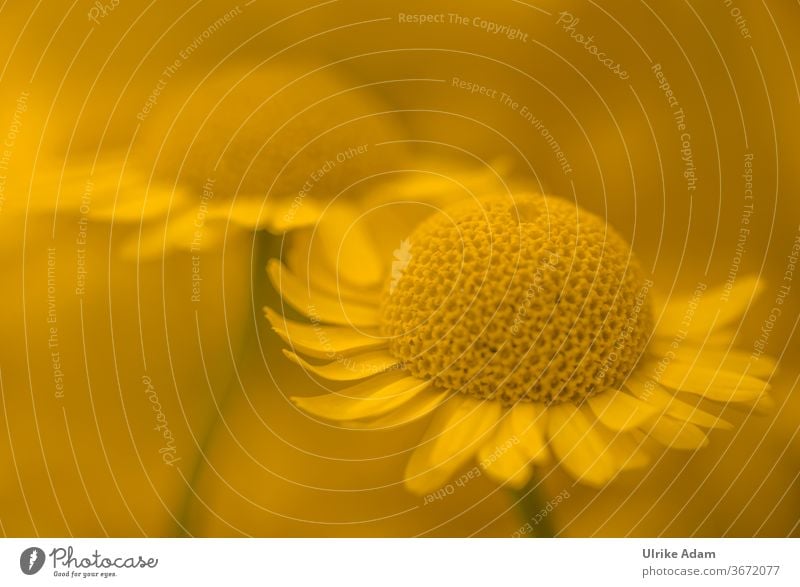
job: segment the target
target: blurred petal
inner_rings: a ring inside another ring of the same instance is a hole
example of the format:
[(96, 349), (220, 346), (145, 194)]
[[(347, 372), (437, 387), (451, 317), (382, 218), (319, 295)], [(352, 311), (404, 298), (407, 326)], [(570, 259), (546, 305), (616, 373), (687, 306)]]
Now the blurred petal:
[[(757, 276), (745, 276), (738, 279), (734, 287), (727, 294), (724, 286), (710, 288), (697, 298), (697, 307), (691, 315), (689, 330), (691, 338), (705, 338), (709, 330), (723, 328), (737, 321), (741, 320), (747, 310), (764, 288), (763, 284)], [(656, 334), (666, 338), (675, 336), (683, 328), (692, 297), (676, 297), (669, 300), (656, 326)]]
[(517, 489), (523, 487), (532, 477), (533, 470), (529, 459), (519, 444), (519, 440), (514, 431), (514, 425), (509, 413), (499, 423), (491, 438), (478, 451), (478, 458), (484, 471), (499, 483)]
[(628, 430), (639, 427), (645, 422), (655, 416), (659, 412), (656, 408), (621, 391), (610, 389), (606, 389), (600, 393), (589, 398), (587, 402), (592, 411), (605, 426), (613, 430)]
[(696, 426), (687, 422), (678, 421), (668, 417), (662, 417), (655, 421), (647, 430), (649, 436), (665, 446), (673, 449), (694, 450), (702, 448), (708, 445), (708, 440), (704, 433)]
[(660, 380), (663, 385), (678, 390), (699, 395), (712, 400), (724, 402), (747, 402), (757, 398), (769, 389), (769, 384), (759, 379), (746, 375), (742, 372), (726, 371), (694, 366), (690, 364), (674, 361), (666, 367), (661, 375)]
[(564, 468), (577, 480), (592, 485), (601, 485), (609, 481), (617, 472), (618, 468), (609, 452), (606, 440), (595, 430), (593, 422), (584, 411), (568, 403), (564, 403), (548, 407), (548, 435), (550, 439), (550, 446)]

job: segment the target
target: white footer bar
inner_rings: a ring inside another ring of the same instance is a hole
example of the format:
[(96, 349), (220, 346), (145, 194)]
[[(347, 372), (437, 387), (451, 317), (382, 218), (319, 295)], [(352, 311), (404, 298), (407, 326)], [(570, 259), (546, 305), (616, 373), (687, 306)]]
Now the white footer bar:
[(0, 585), (105, 585), (118, 587), (130, 585), (167, 585), (179, 581), (196, 580), (208, 585), (223, 580), (230, 585), (324, 586), (421, 587), (432, 585), (578, 585), (580, 580), (589, 585), (766, 585), (771, 586), (800, 585), (800, 540), (796, 539), (34, 539), (0, 539)]

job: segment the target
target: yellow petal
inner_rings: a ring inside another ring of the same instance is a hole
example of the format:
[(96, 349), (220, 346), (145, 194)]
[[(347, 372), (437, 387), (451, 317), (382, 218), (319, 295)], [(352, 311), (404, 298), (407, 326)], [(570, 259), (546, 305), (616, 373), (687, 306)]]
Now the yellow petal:
[(546, 409), (530, 402), (520, 402), (511, 408), (510, 420), (514, 433), (519, 440), (520, 448), (532, 462), (542, 464), (548, 461), (549, 457), (543, 432), (546, 427)]
[(151, 259), (157, 257), (162, 256), (166, 249), (164, 229), (162, 228), (155, 229), (151, 227), (143, 227), (139, 238), (137, 238), (125, 241), (120, 250), (121, 256), (129, 260), (142, 258), (143, 259)]
[(746, 364), (744, 371), (751, 376), (762, 379), (768, 379), (773, 376), (777, 368), (777, 361), (771, 357), (766, 355), (755, 357), (746, 353), (742, 353), (748, 356), (747, 363), (744, 362), (744, 357), (738, 356), (734, 359), (725, 358), (722, 367), (728, 370), (732, 370), (734, 360), (739, 365)]
[(174, 208), (180, 209), (187, 201), (182, 190), (170, 185), (151, 183), (147, 177), (132, 169), (126, 168), (124, 156), (111, 157), (109, 162), (72, 163), (56, 172), (44, 171), (35, 177), (33, 190), (38, 193), (52, 194), (52, 197), (39, 197), (30, 199), (29, 208), (30, 213), (52, 213), (54, 209), (66, 214), (82, 214), (96, 220), (122, 222), (136, 222), (164, 216), (167, 210)]
[(481, 401), (459, 394), (451, 396), (436, 412), (420, 444), (413, 453), (406, 467), (405, 478), (406, 487), (411, 491), (418, 494), (424, 494), (442, 486), (458, 468), (473, 456), (478, 448), (496, 424), (501, 412), (500, 403), (493, 401)]
[(323, 254), (328, 256), (329, 265), (336, 268), (339, 276), (346, 282), (356, 287), (377, 287), (382, 283), (385, 276), (385, 266), (375, 253), (374, 244), (366, 228), (364, 219), (360, 219), (356, 210), (351, 206), (341, 204), (330, 206), (324, 213), (316, 228), (322, 245)]
[[(320, 207), (313, 199), (300, 197), (296, 195), (288, 196), (279, 196), (269, 195), (263, 203), (263, 209), (257, 217), (257, 226), (265, 228), (271, 232), (278, 234), (303, 227), (312, 226), (319, 221), (322, 211)], [(243, 210), (247, 205), (247, 200), (243, 200), (241, 205)], [(238, 211), (235, 217), (239, 217)]]
[(378, 375), (361, 383), (336, 393), (332, 393), (311, 397), (293, 397), (292, 399), (299, 408), (319, 417), (339, 421), (353, 420), (380, 416), (389, 412), (408, 402), (430, 386), (430, 382), (407, 376), (397, 372)]
[(211, 229), (207, 227), (197, 234), (198, 229), (195, 225), (195, 214), (185, 210), (179, 210), (174, 213), (165, 228), (162, 223), (151, 223), (144, 226), (139, 237), (131, 239), (123, 245), (120, 251), (123, 256), (132, 259), (147, 259), (162, 258), (168, 251), (183, 250), (209, 251), (218, 248), (225, 236), (224, 230)]
[(224, 231), (226, 225), (251, 229), (264, 228), (268, 223), (266, 217), (268, 213), (266, 203), (262, 197), (249, 197), (237, 196), (234, 200), (219, 202), (207, 202), (203, 220), (207, 223), (216, 223)]
[(731, 429), (732, 425), (728, 422), (718, 417), (706, 412), (679, 399), (656, 382), (647, 380), (636, 376), (631, 376), (625, 384), (638, 398), (652, 406), (679, 420), (692, 423), (706, 428)]
[(769, 384), (757, 378), (746, 375), (742, 372), (728, 371), (695, 366), (677, 361), (673, 361), (663, 369), (659, 381), (665, 386), (681, 391), (698, 395), (715, 401), (726, 402), (748, 402), (755, 399), (770, 388)]
[(312, 295), (300, 280), (278, 261), (273, 259), (269, 261), (267, 268), (268, 275), (273, 285), (281, 294), (287, 303), (306, 316), (333, 324), (364, 326), (377, 326), (379, 319), (379, 313), (377, 308), (338, 300), (326, 295), (316, 292)]
[(752, 405), (752, 409), (758, 413), (763, 414), (767, 414), (773, 411), (776, 406), (776, 402), (771, 398), (769, 394), (764, 393), (755, 400)]
[(483, 444), (478, 453), (481, 468), (497, 482), (517, 489), (523, 487), (530, 479), (532, 475), (532, 468), (526, 455), (521, 449), (519, 437), (516, 435), (510, 413), (508, 412), (498, 425), (490, 440)]
[(207, 251), (215, 248), (226, 236), (226, 227), (218, 221), (206, 219), (200, 221), (195, 210), (187, 209), (180, 213), (174, 214), (170, 218), (164, 238), (165, 246), (169, 249), (191, 250), (198, 251)]
[(599, 433), (604, 439), (607, 445), (607, 450), (615, 462), (617, 468), (621, 470), (629, 470), (641, 468), (647, 466), (650, 461), (650, 457), (645, 451), (641, 443), (637, 441), (631, 433), (627, 432), (613, 432), (597, 427)]
[(672, 347), (671, 342), (662, 340), (652, 342), (649, 348), (654, 354), (663, 356), (670, 352), (674, 353), (675, 360), (685, 364), (694, 364), (699, 367), (745, 373), (750, 376), (761, 378), (768, 378), (773, 374), (776, 368), (776, 361), (770, 357), (765, 355), (754, 358), (751, 353), (727, 347), (731, 344), (721, 346), (705, 341), (701, 344), (695, 343), (683, 343), (676, 348)]
[(367, 334), (347, 327), (335, 326), (324, 324), (305, 324), (287, 319), (269, 308), (264, 308), (264, 312), (273, 329), (281, 338), (285, 342), (294, 349), (313, 357), (331, 359), (339, 355), (345, 356), (358, 352), (387, 347), (387, 340), (376, 334)]
[(376, 351), (348, 357), (341, 357), (337, 360), (324, 365), (312, 365), (293, 352), (283, 349), (283, 354), (293, 362), (307, 370), (319, 376), (332, 381), (350, 381), (368, 378), (380, 373), (384, 373), (399, 364), (399, 360), (386, 351)]
[(560, 459), (562, 467), (572, 476), (581, 482), (596, 486), (604, 485), (619, 471), (608, 449), (605, 440), (596, 430), (593, 422), (587, 414), (572, 404), (565, 403), (548, 407), (548, 434), (553, 452)]
[(613, 430), (629, 430), (640, 426), (649, 419), (655, 416), (659, 412), (656, 408), (623, 392), (611, 389), (605, 389), (600, 393), (589, 398), (588, 404), (592, 411), (605, 426)]
[(285, 258), (287, 266), (299, 279), (310, 284), (311, 288), (328, 294), (333, 298), (373, 305), (380, 294), (380, 290), (375, 288), (356, 288), (335, 276), (335, 267), (328, 264), (326, 254), (321, 249), (319, 236), (312, 242), (314, 231), (310, 229), (294, 230), (287, 239), (286, 254)]
[(438, 407), (447, 397), (450, 393), (429, 388), (418, 394), (408, 401), (382, 416), (367, 420), (347, 422), (347, 426), (360, 429), (379, 430), (408, 424), (426, 416)]
[[(98, 202), (92, 201), (90, 208), (92, 218), (111, 221), (118, 223), (129, 223), (146, 221), (166, 217), (168, 211), (189, 210), (189, 200), (185, 192), (173, 186), (154, 184), (148, 186), (145, 182), (137, 183), (128, 183), (123, 186), (113, 186), (114, 192), (106, 195)], [(99, 188), (95, 185), (92, 189), (92, 198)], [(118, 194), (115, 200), (113, 194)]]
[(705, 447), (708, 443), (708, 439), (699, 427), (687, 422), (681, 422), (665, 416), (654, 421), (651, 427), (647, 431), (650, 437), (669, 448), (687, 450), (693, 450)]
[[(718, 310), (719, 314), (714, 324), (716, 328), (733, 323), (742, 317), (750, 305), (760, 294), (764, 289), (764, 283), (760, 278), (754, 275), (740, 277), (726, 296), (724, 285), (714, 288), (708, 292), (707, 299), (713, 302), (720, 299)], [(708, 315), (699, 318), (709, 320)]]
[(688, 334), (690, 338), (701, 339), (705, 337), (709, 330), (722, 328), (741, 319), (751, 303), (763, 289), (763, 283), (755, 276), (747, 276), (739, 278), (733, 288), (727, 294), (724, 285), (709, 289), (697, 298), (696, 307), (693, 312), (689, 306), (693, 296), (676, 297), (668, 301), (656, 327), (656, 334), (665, 337), (672, 337), (688, 326)]
[(440, 167), (438, 160), (421, 164), (419, 170), (401, 171), (388, 182), (372, 191), (368, 200), (370, 204), (375, 205), (387, 202), (410, 201), (432, 204), (436, 207), (444, 206), (476, 194), (492, 192), (507, 189), (503, 179), (511, 168), (509, 161), (499, 159), (484, 167), (460, 167), (448, 169), (441, 173), (433, 171), (425, 171), (426, 167), (435, 168)]

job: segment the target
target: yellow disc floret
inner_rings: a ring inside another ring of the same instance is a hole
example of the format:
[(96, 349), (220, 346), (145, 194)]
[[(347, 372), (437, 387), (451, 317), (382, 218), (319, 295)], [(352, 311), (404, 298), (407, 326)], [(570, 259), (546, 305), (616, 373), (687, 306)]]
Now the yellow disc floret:
[(384, 334), (390, 338), (391, 350), (415, 376), (434, 380), (439, 387), (483, 398), (495, 398), (509, 404), (521, 400), (544, 402), (579, 402), (606, 387), (618, 387), (637, 364), (651, 332), (652, 320), (647, 301), (648, 286), (627, 243), (599, 218), (562, 199), (533, 195), (515, 197), (499, 196), (465, 202), (439, 212), (416, 229), (408, 238), (404, 264), (394, 267), (381, 304)]

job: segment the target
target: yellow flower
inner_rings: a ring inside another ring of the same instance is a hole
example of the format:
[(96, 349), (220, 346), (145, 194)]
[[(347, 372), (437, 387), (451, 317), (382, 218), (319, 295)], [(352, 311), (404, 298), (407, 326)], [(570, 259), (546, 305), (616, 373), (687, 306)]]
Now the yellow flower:
[[(748, 410), (768, 403), (766, 377), (773, 371), (774, 362), (729, 349), (733, 334), (726, 327), (740, 317), (759, 288), (758, 279), (742, 279), (732, 291), (709, 291), (701, 284), (690, 298), (655, 305), (652, 288), (625, 240), (599, 218), (562, 199), (524, 192), (467, 198), (441, 207), (427, 195), (440, 190), (438, 203), (453, 197), (443, 178), (399, 181), (392, 198), (375, 197), (363, 211), (333, 203), (312, 226), (290, 232), (285, 264), (272, 259), (267, 272), (286, 303), (311, 321), (296, 321), (266, 309), (272, 327), (293, 349), (284, 353), (310, 373), (333, 382), (359, 382), (320, 396), (292, 398), (306, 413), (350, 427), (375, 429), (400, 425), (433, 414), (426, 432), (409, 458), (405, 473), (406, 488), (421, 494), (436, 490), (474, 456), (488, 476), (517, 489), (529, 481), (534, 469), (552, 458), (577, 481), (593, 486), (604, 485), (622, 471), (647, 466), (655, 444), (688, 451), (706, 446), (709, 430), (731, 428), (718, 412), (729, 403)], [(696, 313), (700, 298), (722, 298), (715, 312)]]
[[(37, 176), (37, 192), (59, 195), (34, 202), (34, 209), (51, 215), (54, 205), (66, 213), (83, 207), (93, 220), (142, 228), (122, 249), (128, 256), (154, 258), (169, 250), (211, 251), (220, 248), (227, 235), (266, 227), (277, 231), (319, 202), (343, 193), (359, 192), (362, 182), (397, 166), (405, 150), (402, 132), (394, 119), (394, 112), (374, 97), (370, 84), (354, 84), (328, 67), (292, 62), (272, 62), (258, 66), (231, 65), (185, 79), (166, 79), (135, 114), (141, 125), (136, 140), (124, 150), (69, 160), (69, 165)], [(275, 204), (295, 200), (308, 203), (300, 212), (276, 213)]]

